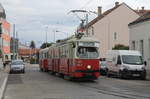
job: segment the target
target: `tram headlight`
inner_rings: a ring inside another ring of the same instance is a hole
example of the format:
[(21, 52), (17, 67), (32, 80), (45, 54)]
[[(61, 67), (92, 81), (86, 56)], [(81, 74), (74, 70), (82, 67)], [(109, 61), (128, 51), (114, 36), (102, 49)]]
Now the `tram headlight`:
[(88, 64), (87, 69), (91, 69), (92, 68), (90, 64), (89, 66)]

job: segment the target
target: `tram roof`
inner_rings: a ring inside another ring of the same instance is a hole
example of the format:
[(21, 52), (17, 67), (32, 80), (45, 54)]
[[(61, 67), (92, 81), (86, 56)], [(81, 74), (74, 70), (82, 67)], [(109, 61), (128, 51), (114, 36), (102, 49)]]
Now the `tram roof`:
[(60, 41), (56, 43), (59, 44), (63, 44), (71, 42), (83, 41), (83, 42), (87, 41), (86, 42), (90, 41), (88, 42), (99, 42), (96, 38), (89, 36), (84, 35), (80, 38), (78, 38), (74, 35), (70, 37), (62, 40), (58, 40)]
[(47, 52), (48, 49), (49, 51), (49, 47), (42, 49), (38, 52)]
[(67, 42), (78, 41), (88, 41), (99, 42), (96, 38), (92, 37), (84, 36), (80, 39), (79, 39), (75, 37), (74, 38), (67, 41)]

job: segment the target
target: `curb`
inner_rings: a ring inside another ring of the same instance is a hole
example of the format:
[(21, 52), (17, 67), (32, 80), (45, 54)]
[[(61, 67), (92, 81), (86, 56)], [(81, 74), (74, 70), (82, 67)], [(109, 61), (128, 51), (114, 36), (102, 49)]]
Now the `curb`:
[(3, 99), (4, 98), (4, 94), (6, 87), (8, 79), (8, 75), (10, 74), (7, 74), (7, 76), (5, 78), (1, 88), (0, 89), (0, 99)]

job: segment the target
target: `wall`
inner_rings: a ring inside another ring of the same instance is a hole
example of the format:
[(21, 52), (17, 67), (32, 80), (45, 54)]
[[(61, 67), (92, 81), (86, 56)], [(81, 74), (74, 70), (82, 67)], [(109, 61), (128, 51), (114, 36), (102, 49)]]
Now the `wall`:
[[(115, 45), (116, 44), (120, 44), (129, 45), (129, 31), (128, 24), (133, 21), (139, 17), (139, 15), (138, 15), (131, 9), (124, 4), (122, 4), (122, 5), (103, 18), (93, 25), (94, 31), (94, 37), (96, 37), (100, 42), (100, 56), (103, 58), (107, 57), (106, 56), (107, 51), (112, 49)], [(117, 38), (115, 41), (113, 38), (114, 35), (112, 35), (116, 32), (117, 34)], [(90, 29), (89, 31), (91, 31)]]
[(143, 40), (143, 49), (144, 47), (143, 54), (144, 60), (147, 61), (148, 65), (148, 66), (145, 68), (150, 69), (150, 42), (149, 44), (150, 36), (150, 20), (148, 21), (139, 23), (135, 25), (130, 26), (130, 49), (132, 50), (133, 48), (132, 41), (135, 41), (135, 50), (139, 50), (141, 52), (140, 44), (140, 40)]

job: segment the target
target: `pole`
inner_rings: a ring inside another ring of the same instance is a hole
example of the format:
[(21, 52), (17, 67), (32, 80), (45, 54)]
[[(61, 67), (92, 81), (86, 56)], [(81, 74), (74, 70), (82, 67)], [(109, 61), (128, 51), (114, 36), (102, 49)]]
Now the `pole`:
[(47, 35), (48, 27), (46, 27), (46, 48), (47, 46)]
[(53, 37), (54, 35), (53, 39), (54, 37), (53, 41), (54, 39), (54, 44), (55, 42), (55, 30), (52, 32), (54, 33)]
[(12, 38), (13, 42), (13, 59), (15, 59), (15, 24), (13, 24), (13, 40)]
[(88, 13), (86, 13), (86, 33), (88, 37)]
[(17, 58), (18, 60), (17, 49), (18, 43), (17, 45), (18, 41), (18, 38), (17, 40), (18, 36), (18, 32), (16, 31), (15, 44), (15, 48), (16, 60)]

